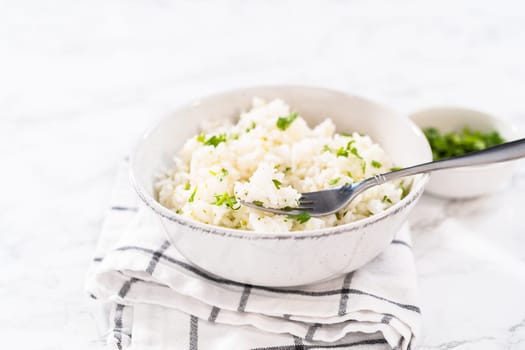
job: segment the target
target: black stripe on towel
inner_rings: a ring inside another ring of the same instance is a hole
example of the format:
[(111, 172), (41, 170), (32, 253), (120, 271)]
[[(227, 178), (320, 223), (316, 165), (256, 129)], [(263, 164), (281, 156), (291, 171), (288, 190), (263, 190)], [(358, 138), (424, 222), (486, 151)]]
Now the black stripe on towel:
[(294, 350), (304, 350), (304, 344), (301, 338), (294, 335), (293, 337), (294, 341)]
[(170, 242), (166, 240), (157, 251), (154, 252), (147, 268), (146, 271), (148, 274), (152, 275), (157, 264), (165, 250), (170, 246)]
[(139, 208), (135, 207), (117, 206), (113, 206), (112, 205), (111, 210), (118, 211), (130, 211), (137, 212)]
[[(401, 337), (400, 338), (397, 344), (393, 349), (394, 350), (400, 350), (402, 349), (403, 339), (405, 338)], [(407, 347), (410, 348), (410, 345)]]
[(198, 319), (196, 316), (192, 315), (190, 317), (190, 333), (189, 346), (189, 350), (198, 350)]
[(113, 330), (117, 348), (120, 350), (122, 349), (122, 317), (123, 313), (124, 305), (120, 304), (117, 304), (116, 307), (115, 311), (114, 326), (114, 330)]
[[(257, 286), (249, 286), (252, 288), (257, 290), (280, 294), (287, 294), (307, 296), (317, 297), (335, 295), (347, 293), (348, 294), (365, 295), (397, 306), (401, 308), (415, 312), (420, 314), (420, 308), (414, 305), (399, 303), (377, 295), (363, 291), (351, 288), (322, 291), (310, 291), (291, 289), (281, 289), (273, 287)], [(249, 285), (213, 276), (189, 264), (166, 255), (162, 254), (160, 258), (177, 265), (193, 273), (210, 281), (226, 285), (242, 287), (243, 288)], [(153, 250), (136, 246), (124, 246), (116, 249), (118, 251), (124, 251), (131, 250), (142, 251), (150, 254), (154, 252)]]
[(392, 244), (396, 244), (403, 245), (411, 249), (412, 248), (411, 245), (404, 241), (400, 240), (394, 240), (390, 243)]
[(237, 311), (242, 312), (244, 312), (245, 311), (248, 300), (249, 297), (251, 292), (252, 286), (248, 285), (245, 285), (242, 293)]
[[(322, 344), (316, 345), (302, 345), (301, 350), (326, 349), (332, 349), (349, 348), (357, 346), (373, 345), (382, 344), (387, 344), (386, 339), (369, 339), (371, 340), (366, 340), (350, 343), (333, 344), (321, 345)], [(297, 350), (297, 345), (285, 345), (283, 346), (261, 347), (257, 348), (253, 348), (250, 350)]]
[(305, 340), (309, 341), (313, 341), (313, 339), (314, 335), (318, 328), (320, 328), (322, 325), (319, 323), (315, 323), (309, 327), (305, 336)]
[(220, 308), (213, 306), (209, 316), (208, 319), (209, 322), (215, 322), (217, 318), (220, 311)]
[(385, 324), (389, 324), (393, 317), (392, 315), (386, 314), (385, 314), (381, 320), (381, 323)]
[[(346, 313), (347, 306), (349, 295), (348, 293), (341, 293), (341, 296), (339, 306), (338, 315), (341, 316), (345, 315)], [(343, 281), (342, 288), (342, 290), (349, 290), (350, 284), (353, 276), (353, 272), (349, 272), (345, 277)]]
[(130, 279), (124, 283), (120, 290), (118, 294), (119, 296), (119, 297), (123, 298), (126, 296), (130, 289), (132, 285), (138, 281), (140, 280), (136, 278), (132, 278)]

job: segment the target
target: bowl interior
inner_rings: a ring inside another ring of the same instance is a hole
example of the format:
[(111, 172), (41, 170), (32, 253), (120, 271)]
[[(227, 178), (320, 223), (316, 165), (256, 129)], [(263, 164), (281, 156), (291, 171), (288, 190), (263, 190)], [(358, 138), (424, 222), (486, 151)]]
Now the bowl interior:
[[(504, 120), (487, 113), (471, 109), (455, 107), (437, 107), (425, 109), (414, 113), (408, 117), (421, 129), (428, 127), (433, 127), (442, 132), (459, 132), (465, 127), (483, 132), (498, 131), (503, 138), (507, 141), (515, 140), (521, 137), (517, 129), (512, 125)], [(488, 168), (505, 168), (509, 163), (494, 163), (492, 164), (466, 167), (446, 170), (446, 172), (453, 173), (475, 173), (480, 170)]]
[[(252, 97), (257, 96), (268, 100), (279, 98), (284, 100), (312, 126), (329, 117), (335, 122), (338, 132), (357, 132), (370, 135), (375, 142), (380, 144), (392, 158), (397, 166), (407, 166), (429, 161), (431, 157), (430, 149), (422, 132), (407, 118), (401, 116), (377, 104), (364, 99), (331, 90), (319, 88), (291, 86), (267, 86), (241, 89), (204, 98), (181, 108), (166, 118), (145, 134), (131, 155), (131, 175), (135, 186), (148, 196), (155, 198), (153, 184), (161, 169), (165, 169), (172, 166), (174, 156), (187, 139), (199, 134), (199, 125), (204, 121), (236, 117), (242, 111), (251, 107)], [(421, 178), (416, 178), (414, 187), (425, 185)], [(160, 209), (167, 215), (167, 210), (156, 203)], [(170, 211), (168, 215), (177, 215)]]
[(509, 141), (517, 139), (519, 137), (515, 128), (508, 123), (501, 119), (486, 113), (470, 109), (451, 107), (444, 107), (442, 108), (431, 108), (420, 111), (410, 115), (410, 119), (416, 123), (420, 128), (433, 127), (442, 132), (447, 132), (460, 131), (465, 127), (484, 132), (497, 131), (501, 134), (503, 138)]

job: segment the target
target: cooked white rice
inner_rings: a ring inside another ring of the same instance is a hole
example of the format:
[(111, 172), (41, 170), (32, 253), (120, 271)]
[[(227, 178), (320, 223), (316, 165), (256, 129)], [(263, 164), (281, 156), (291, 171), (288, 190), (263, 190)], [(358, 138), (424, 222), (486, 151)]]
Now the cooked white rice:
[(379, 145), (374, 143), (369, 136), (354, 133), (350, 135), (335, 133), (335, 126), (329, 118), (311, 129), (300, 115), (291, 112), (290, 107), (280, 99), (268, 102), (254, 97), (252, 110), (241, 114), (237, 124), (226, 121), (220, 125), (203, 126), (203, 133), (186, 141), (182, 149), (174, 159), (174, 167), (160, 176), (156, 186), (159, 203), (181, 215), (207, 224), (263, 232), (284, 232), (316, 229), (349, 223), (380, 212), (401, 200), (409, 185), (407, 181), (396, 181), (372, 188), (359, 196), (349, 206), (339, 213), (318, 218), (310, 218), (306, 221), (284, 215), (276, 215), (239, 205), (237, 198), (274, 208), (295, 207), (301, 193), (340, 186), (346, 183), (354, 183), (371, 176), (389, 171), (394, 165)]

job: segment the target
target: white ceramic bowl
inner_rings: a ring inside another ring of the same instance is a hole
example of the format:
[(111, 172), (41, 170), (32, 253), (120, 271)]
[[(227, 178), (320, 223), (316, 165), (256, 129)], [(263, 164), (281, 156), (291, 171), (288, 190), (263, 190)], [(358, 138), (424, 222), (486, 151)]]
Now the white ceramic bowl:
[[(466, 167), (433, 172), (426, 188), (427, 192), (441, 197), (452, 198), (471, 198), (499, 191), (507, 185), (513, 174), (516, 161), (498, 163), (481, 166)], [(492, 115), (471, 109), (452, 107), (439, 107), (422, 110), (410, 115), (410, 119), (421, 128), (433, 127), (442, 132), (460, 131), (466, 126), (474, 130), (478, 130), (483, 132), (498, 131), (505, 140), (510, 141), (520, 138), (517, 130), (507, 122)]]
[(306, 284), (329, 279), (358, 268), (377, 256), (391, 241), (422, 193), (428, 175), (416, 175), (414, 184), (410, 192), (403, 200), (380, 214), (350, 224), (319, 230), (277, 234), (229, 229), (205, 224), (182, 217), (156, 202), (153, 186), (155, 176), (161, 168), (172, 164), (173, 157), (186, 140), (199, 133), (198, 124), (205, 120), (237, 116), (251, 105), (252, 97), (257, 96), (267, 99), (281, 98), (288, 103), (304, 117), (311, 126), (329, 117), (334, 121), (339, 131), (355, 131), (368, 134), (386, 150), (396, 163), (403, 167), (431, 160), (431, 151), (423, 134), (411, 121), (373, 102), (336, 91), (319, 88), (292, 86), (267, 86), (241, 89), (207, 97), (181, 108), (145, 134), (131, 156), (131, 179), (138, 195), (158, 216), (170, 240), (189, 261), (215, 275), (240, 282), (268, 286), (289, 286)]

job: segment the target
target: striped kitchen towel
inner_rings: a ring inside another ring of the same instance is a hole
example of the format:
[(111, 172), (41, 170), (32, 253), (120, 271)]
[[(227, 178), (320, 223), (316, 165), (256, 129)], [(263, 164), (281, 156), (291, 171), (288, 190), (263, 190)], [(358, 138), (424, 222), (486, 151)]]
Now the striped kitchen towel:
[(111, 208), (106, 218), (93, 262), (87, 277), (86, 288), (91, 297), (103, 303), (109, 311), (108, 345), (113, 349), (192, 350), (225, 349), (297, 350), (304, 349), (409, 349), (417, 336), (420, 320), (414, 264), (408, 229), (403, 228), (389, 247), (377, 258), (359, 270), (329, 281), (312, 285), (289, 288), (275, 288), (244, 284), (214, 276), (189, 263), (167, 239), (158, 222), (149, 209), (140, 207), (128, 181), (127, 167), (124, 163), (114, 190)]

